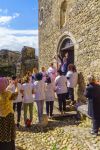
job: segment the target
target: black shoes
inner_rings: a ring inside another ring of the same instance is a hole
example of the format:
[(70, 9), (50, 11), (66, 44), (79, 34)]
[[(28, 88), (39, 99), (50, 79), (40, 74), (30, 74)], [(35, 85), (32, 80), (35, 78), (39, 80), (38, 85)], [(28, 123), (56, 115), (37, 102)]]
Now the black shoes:
[(90, 134), (97, 136), (98, 136), (98, 133), (93, 131), (91, 131)]

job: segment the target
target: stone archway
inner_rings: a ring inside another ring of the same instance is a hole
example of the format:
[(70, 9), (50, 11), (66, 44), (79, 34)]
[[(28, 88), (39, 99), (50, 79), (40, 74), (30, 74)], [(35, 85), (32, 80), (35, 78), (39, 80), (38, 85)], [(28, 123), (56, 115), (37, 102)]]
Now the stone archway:
[[(75, 63), (76, 65), (76, 59), (75, 55), (76, 57), (75, 52), (78, 50), (79, 46), (74, 37), (72, 33), (67, 31), (65, 32), (59, 37), (57, 47), (57, 56), (58, 56), (59, 55), (62, 57), (64, 57), (64, 55), (67, 51), (69, 54), (69, 59), (68, 57), (69, 61), (68, 59), (69, 63), (73, 63), (74, 64)], [(59, 58), (57, 57), (58, 60), (59, 62)]]
[(71, 39), (67, 37), (67, 38), (64, 39), (61, 43), (60, 47), (59, 48), (58, 54), (60, 57), (62, 61), (63, 57), (65, 57), (67, 53), (68, 57), (67, 62), (69, 66), (70, 63), (74, 64), (74, 45)]

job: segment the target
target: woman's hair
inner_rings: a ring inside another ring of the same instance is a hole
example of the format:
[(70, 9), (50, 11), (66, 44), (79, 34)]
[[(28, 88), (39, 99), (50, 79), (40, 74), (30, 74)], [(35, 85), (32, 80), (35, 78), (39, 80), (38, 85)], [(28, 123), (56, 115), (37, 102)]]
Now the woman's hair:
[(62, 69), (60, 69), (56, 71), (58, 72), (56, 73), (59, 73), (61, 76), (63, 73), (61, 70)]
[(31, 75), (31, 71), (28, 71), (26, 75), (30, 76)]
[(33, 69), (33, 74), (37, 74), (38, 72), (38, 70), (35, 66)]
[(53, 67), (54, 64), (51, 62), (50, 65), (51, 66)]
[(16, 80), (17, 78), (17, 76), (12, 76), (12, 80)]
[(31, 80), (30, 79), (29, 76), (25, 76), (24, 78), (24, 82), (27, 83)]
[(51, 78), (49, 77), (47, 77), (45, 82), (49, 84), (51, 83)]
[(42, 80), (43, 75), (41, 74), (43, 73), (38, 73), (34, 76), (37, 78), (35, 79), (39, 81)]
[(18, 79), (18, 83), (22, 84), (22, 79), (20, 79), (22, 78)]
[(68, 71), (70, 71), (77, 72), (76, 67), (74, 64), (69, 64), (68, 67)]
[(41, 70), (45, 70), (45, 67), (43, 66), (42, 65)]

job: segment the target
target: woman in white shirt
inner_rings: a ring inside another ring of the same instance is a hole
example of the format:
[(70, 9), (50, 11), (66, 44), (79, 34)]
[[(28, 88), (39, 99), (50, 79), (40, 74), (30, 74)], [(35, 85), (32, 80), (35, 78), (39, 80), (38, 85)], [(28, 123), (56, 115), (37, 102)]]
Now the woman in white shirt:
[(47, 71), (48, 74), (53, 81), (55, 80), (57, 73), (57, 71), (52, 62), (50, 65), (50, 66)]
[(16, 76), (13, 76), (10, 84), (8, 85), (7, 90), (12, 91), (10, 92), (15, 92), (16, 88), (18, 89), (18, 95), (16, 99), (16, 100), (13, 101), (13, 106), (14, 112), (17, 108), (17, 127), (21, 126), (20, 125), (21, 114), (22, 102), (22, 95), (23, 91), (22, 86), (19, 82), (18, 84), (18, 80)]
[(63, 74), (61, 70), (56, 71), (58, 72), (58, 75), (55, 80), (56, 90), (57, 96), (58, 96), (59, 110), (61, 113), (62, 115), (66, 110), (66, 100), (67, 86), (67, 79)]
[(35, 100), (37, 105), (38, 115), (38, 120), (40, 124), (42, 121), (43, 109), (45, 97), (45, 83), (42, 79), (42, 73), (37, 73), (36, 76), (36, 80), (38, 80), (34, 82), (34, 88)]
[(78, 73), (77, 73), (75, 65), (71, 64), (69, 64), (68, 67), (68, 71), (66, 75), (67, 79), (68, 95), (68, 98), (71, 99), (72, 102), (74, 102), (74, 88), (76, 87), (78, 80)]
[(23, 97), (24, 111), (24, 118), (25, 126), (27, 126), (27, 112), (29, 106), (30, 121), (30, 125), (31, 124), (33, 117), (33, 94), (32, 96), (33, 92), (33, 86), (30, 82), (30, 81), (29, 77), (26, 77), (25, 79), (25, 83), (22, 85), (23, 89)]
[(51, 82), (51, 78), (49, 77), (47, 77), (45, 83), (46, 81), (46, 110), (47, 116), (51, 118), (53, 114), (53, 108), (55, 96), (55, 87), (54, 82)]

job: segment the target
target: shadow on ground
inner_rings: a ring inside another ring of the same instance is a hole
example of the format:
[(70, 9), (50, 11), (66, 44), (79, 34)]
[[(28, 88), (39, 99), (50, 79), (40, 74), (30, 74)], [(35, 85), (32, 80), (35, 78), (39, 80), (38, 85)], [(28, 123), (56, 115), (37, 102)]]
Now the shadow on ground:
[(44, 126), (40, 124), (35, 124), (31, 125), (31, 127), (27, 128), (29, 127), (20, 126), (18, 129), (17, 127), (17, 131), (24, 132), (30, 132), (37, 133), (42, 132), (40, 133), (45, 133), (51, 130), (53, 130), (57, 127), (61, 127), (73, 125), (74, 126), (75, 125), (79, 125), (80, 122), (73, 116), (68, 117), (70, 116), (66, 117), (68, 118), (63, 117), (59, 117), (52, 119), (54, 120), (50, 120), (49, 119), (48, 124), (47, 126)]

